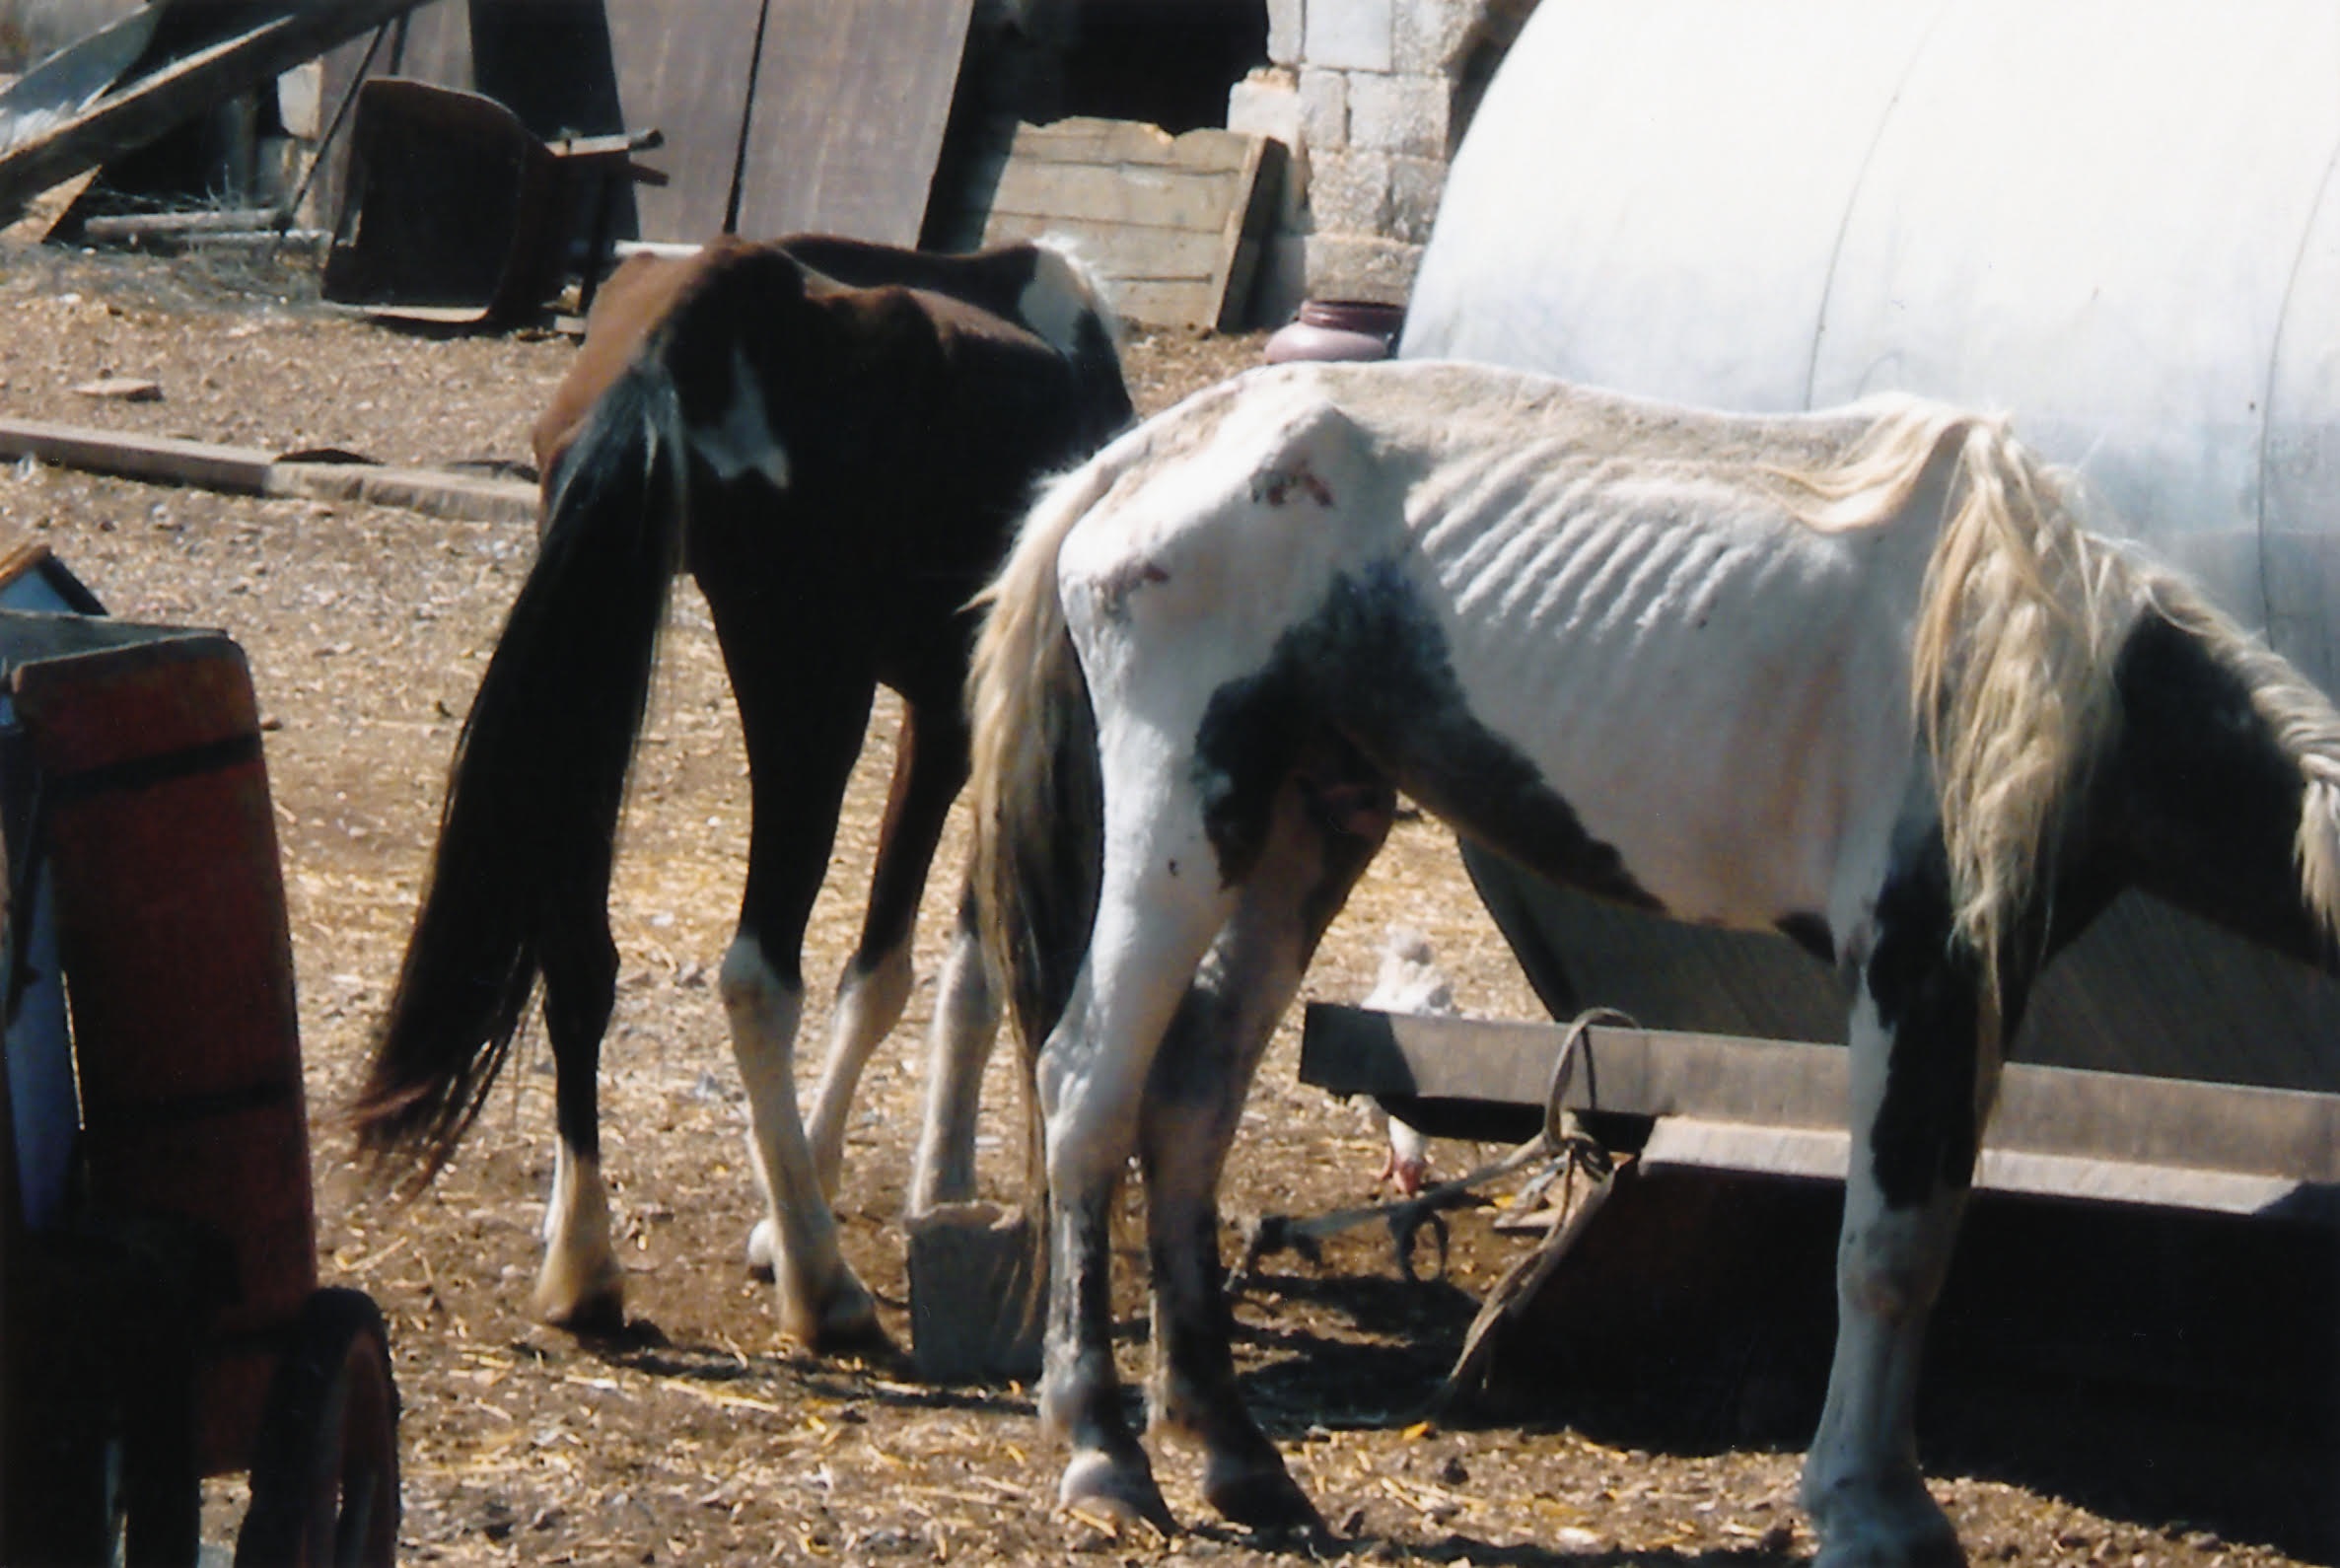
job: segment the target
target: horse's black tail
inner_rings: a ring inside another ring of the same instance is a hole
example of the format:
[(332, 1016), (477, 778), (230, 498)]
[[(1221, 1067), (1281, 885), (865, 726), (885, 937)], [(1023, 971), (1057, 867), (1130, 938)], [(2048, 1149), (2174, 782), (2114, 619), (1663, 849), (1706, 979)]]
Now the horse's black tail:
[(457, 743), (436, 849), (415, 924), (352, 1116), (362, 1149), (377, 1158), (411, 1157), (421, 1180), (438, 1171), (480, 1110), (544, 972), (558, 999), (565, 960), (595, 948), (607, 955), (606, 901), (613, 841), (683, 526), (685, 461), (676, 392), (656, 357), (643, 357), (610, 387), (564, 459), (548, 505), (538, 556), (513, 606)]

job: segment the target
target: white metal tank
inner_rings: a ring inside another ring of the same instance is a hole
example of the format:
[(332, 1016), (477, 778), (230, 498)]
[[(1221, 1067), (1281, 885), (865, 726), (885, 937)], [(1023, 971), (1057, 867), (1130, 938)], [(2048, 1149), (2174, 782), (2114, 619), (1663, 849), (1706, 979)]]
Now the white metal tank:
[[(2340, 688), (2340, 4), (2330, 0), (1544, 0), (1497, 75), (1456, 158), (1412, 300), (1401, 354), (1514, 364), (1675, 400), (1757, 410), (1811, 408), (1898, 388), (2009, 412), (2025, 441), (2084, 475), (2111, 527), (2183, 567), (2329, 690)], [(2140, 898), (2129, 898), (2048, 977), (2024, 1033), (2034, 1059), (2340, 1090), (2340, 990)], [(1661, 928), (1527, 890), (1493, 871), (1490, 903), (1530, 896), (1535, 913), (1506, 918), (1516, 946), (1544, 941), (1562, 961), (1582, 1001), (1621, 1003), (1653, 1025), (1809, 1034), (1836, 1013), (1826, 979), (1776, 945)]]

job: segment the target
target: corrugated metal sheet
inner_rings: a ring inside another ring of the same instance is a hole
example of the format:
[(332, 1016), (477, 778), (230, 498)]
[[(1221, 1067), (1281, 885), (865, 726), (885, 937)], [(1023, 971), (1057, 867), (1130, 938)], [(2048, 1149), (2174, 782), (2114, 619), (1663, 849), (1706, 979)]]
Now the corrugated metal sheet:
[[(1652, 395), (1757, 410), (1817, 406), (1895, 387), (2012, 410), (2026, 440), (2084, 473), (2121, 521), (2331, 688), (2340, 665), (2340, 8), (2326, 0), (1954, 0), (1941, 5), (1823, 0), (1784, 10), (1714, 0), (1546, 0), (1500, 70), (1454, 166), (1418, 283), (1402, 351), (1525, 365)], [(2120, 903), (2043, 982), (2018, 1050), (2041, 1061), (2340, 1091), (2340, 988), (2138, 896)], [(1523, 885), (1498, 868), (1490, 878), (1533, 908), (1509, 915), (1524, 947), (1548, 942), (1586, 1002), (1614, 1002), (1652, 1026), (1775, 1034), (1840, 1014), (1830, 977), (1780, 941), (1666, 929)]]

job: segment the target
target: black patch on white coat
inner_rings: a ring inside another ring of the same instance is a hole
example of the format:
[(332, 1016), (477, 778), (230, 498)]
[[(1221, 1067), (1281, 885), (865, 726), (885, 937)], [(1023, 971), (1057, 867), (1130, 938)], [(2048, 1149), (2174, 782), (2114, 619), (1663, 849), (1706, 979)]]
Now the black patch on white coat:
[(1969, 946), (1952, 938), (1948, 858), (1939, 827), (1934, 827), (1915, 851), (1899, 859), (1879, 893), (1865, 982), (1890, 1045), (1884, 1094), (1868, 1138), (1873, 1170), (1888, 1208), (1921, 1206), (1940, 1188), (1963, 1189), (1970, 1181), (1980, 1136), (1975, 1096), (1978, 1050), (1980, 968)]
[(1635, 880), (1614, 847), (1594, 837), (1527, 756), (1472, 716), (1442, 632), (1400, 563), (1390, 559), (1335, 576), (1315, 612), (1286, 630), (1259, 672), (1225, 684), (1211, 697), (1196, 740), (1198, 789), (1224, 883), (1232, 887), (1246, 877), (1261, 850), (1275, 792), (1313, 739), (1329, 728), (1431, 812), (1546, 878), (1641, 909), (1664, 913), (1661, 903)]

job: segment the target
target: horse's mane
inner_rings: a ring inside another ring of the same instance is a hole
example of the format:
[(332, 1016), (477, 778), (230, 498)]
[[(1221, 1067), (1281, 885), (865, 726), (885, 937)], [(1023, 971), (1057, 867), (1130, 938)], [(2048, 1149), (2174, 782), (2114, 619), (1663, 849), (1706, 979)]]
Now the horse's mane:
[(2267, 725), (2276, 745), (2302, 773), (2305, 791), (2294, 849), (2304, 897), (2327, 934), (2340, 939), (2340, 711), (2289, 662), (2211, 604), (2195, 586), (2171, 573), (2128, 560), (2140, 604), (2194, 638), (2246, 687), (2254, 712)]

